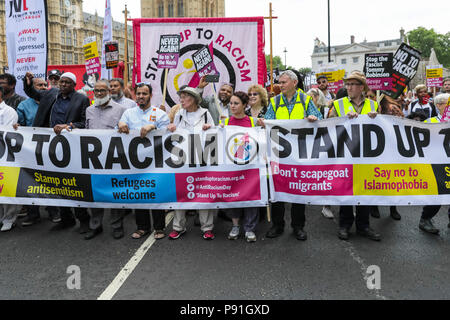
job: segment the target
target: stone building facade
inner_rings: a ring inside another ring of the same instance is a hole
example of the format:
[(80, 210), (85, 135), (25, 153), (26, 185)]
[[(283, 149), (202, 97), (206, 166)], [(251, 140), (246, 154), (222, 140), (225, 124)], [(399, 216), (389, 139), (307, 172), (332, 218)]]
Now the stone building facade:
[(141, 16), (145, 18), (172, 17), (225, 17), (225, 0), (141, 0)]

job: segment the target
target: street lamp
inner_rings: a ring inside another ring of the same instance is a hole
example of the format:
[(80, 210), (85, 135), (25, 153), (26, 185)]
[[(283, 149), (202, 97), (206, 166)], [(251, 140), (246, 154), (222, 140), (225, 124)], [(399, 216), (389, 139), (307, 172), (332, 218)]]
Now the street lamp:
[(330, 64), (331, 60), (331, 55), (330, 38), (330, 0), (326, 1), (328, 2), (328, 61)]
[(284, 51), (283, 51), (285, 55), (285, 68), (287, 69), (286, 55), (287, 51), (288, 52), (286, 48), (285, 49)]

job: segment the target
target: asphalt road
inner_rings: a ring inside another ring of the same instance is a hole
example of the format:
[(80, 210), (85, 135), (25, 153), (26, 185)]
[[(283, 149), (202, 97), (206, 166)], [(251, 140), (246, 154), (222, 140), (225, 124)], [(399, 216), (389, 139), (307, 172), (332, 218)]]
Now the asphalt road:
[[(353, 234), (349, 241), (338, 240), (336, 221), (326, 219), (320, 214), (321, 207), (307, 207), (307, 223), (308, 241), (302, 242), (295, 239), (289, 227), (281, 237), (274, 239), (265, 239), (264, 235), (270, 226), (267, 222), (260, 223), (257, 229), (258, 242), (246, 243), (243, 238), (233, 241), (226, 239), (231, 223), (216, 218), (215, 241), (202, 240), (199, 227), (193, 226), (193, 217), (189, 218), (187, 233), (180, 240), (170, 241), (166, 238), (153, 244), (131, 274), (114, 295), (112, 299), (185, 299), (189, 300), (232, 299), (365, 299), (450, 299), (450, 231), (448, 227), (447, 206), (443, 207), (434, 220), (441, 233), (437, 236), (426, 234), (418, 229), (421, 207), (399, 207), (403, 219), (397, 223), (388, 216), (388, 207), (380, 207), (382, 219), (371, 219), (371, 225), (383, 235), (382, 242), (375, 242)], [(0, 299), (96, 299), (101, 295), (145, 241), (129, 238), (135, 227), (133, 214), (125, 218), (126, 237), (120, 240), (113, 240), (106, 224), (103, 233), (94, 239), (87, 241), (77, 233), (76, 228), (60, 232), (50, 232), (51, 222), (45, 219), (40, 224), (25, 228), (18, 226), (9, 232), (0, 234)], [(367, 289), (367, 268), (374, 265), (380, 267), (380, 289)], [(81, 273), (81, 289), (68, 289), (67, 280), (72, 274), (67, 273), (69, 266), (78, 266)]]

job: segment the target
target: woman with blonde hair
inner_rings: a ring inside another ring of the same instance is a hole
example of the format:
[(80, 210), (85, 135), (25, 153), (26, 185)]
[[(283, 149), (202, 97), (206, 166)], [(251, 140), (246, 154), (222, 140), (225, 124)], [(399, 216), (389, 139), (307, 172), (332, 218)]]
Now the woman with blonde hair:
[(257, 84), (258, 85), (253, 85), (249, 87), (248, 92), (249, 99), (247, 108), (245, 110), (245, 114), (251, 117), (258, 118), (263, 118), (267, 110), (268, 102), (268, 96), (267, 92), (261, 85)]
[(307, 95), (311, 96), (314, 103), (314, 104), (322, 114), (325, 120), (327, 117), (329, 109), (327, 100), (322, 92), (322, 91), (317, 88), (311, 88), (307, 93)]

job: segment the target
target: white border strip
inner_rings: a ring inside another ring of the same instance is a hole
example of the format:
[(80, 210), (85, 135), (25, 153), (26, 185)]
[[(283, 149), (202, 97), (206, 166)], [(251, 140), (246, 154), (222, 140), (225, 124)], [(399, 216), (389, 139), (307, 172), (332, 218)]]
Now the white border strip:
[[(154, 231), (141, 246), (134, 255), (122, 269), (119, 273), (111, 283), (97, 299), (98, 300), (112, 300), (112, 299), (131, 274), (142, 259), (148, 251), (156, 241), (154, 237)], [(174, 213), (171, 212), (166, 215), (166, 226), (170, 223), (173, 218)]]

